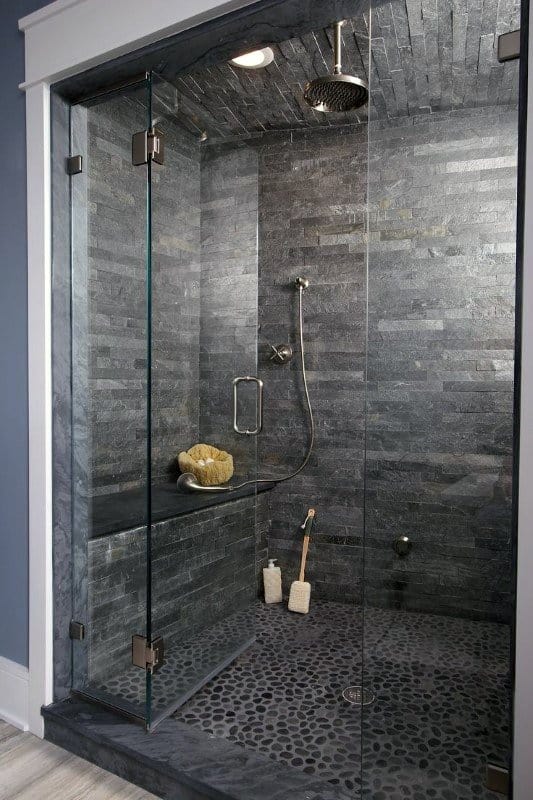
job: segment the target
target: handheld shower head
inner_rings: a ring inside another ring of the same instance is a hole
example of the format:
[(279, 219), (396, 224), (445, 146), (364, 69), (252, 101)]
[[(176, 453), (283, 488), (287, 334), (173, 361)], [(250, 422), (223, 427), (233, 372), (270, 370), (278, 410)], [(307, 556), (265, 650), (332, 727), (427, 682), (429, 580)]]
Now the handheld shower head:
[(347, 112), (357, 109), (366, 103), (368, 99), (368, 87), (365, 81), (360, 78), (342, 73), (341, 58), (341, 30), (343, 21), (334, 23), (334, 69), (332, 74), (317, 78), (306, 85), (304, 92), (304, 99), (313, 109), (323, 112)]

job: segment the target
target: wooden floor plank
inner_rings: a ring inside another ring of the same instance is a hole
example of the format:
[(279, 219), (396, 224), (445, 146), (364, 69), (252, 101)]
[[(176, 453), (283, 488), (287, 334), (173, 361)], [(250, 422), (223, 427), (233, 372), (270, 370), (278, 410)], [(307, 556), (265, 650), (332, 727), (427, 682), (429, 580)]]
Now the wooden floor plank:
[(22, 733), (0, 720), (0, 800), (55, 800), (59, 797), (63, 800), (156, 800), (155, 796), (47, 742), (41, 740), (27, 733)]
[(7, 724), (2, 722), (0, 725), (0, 751), (2, 750), (3, 742), (7, 743), (14, 739), (24, 736), (22, 732), (15, 728)]

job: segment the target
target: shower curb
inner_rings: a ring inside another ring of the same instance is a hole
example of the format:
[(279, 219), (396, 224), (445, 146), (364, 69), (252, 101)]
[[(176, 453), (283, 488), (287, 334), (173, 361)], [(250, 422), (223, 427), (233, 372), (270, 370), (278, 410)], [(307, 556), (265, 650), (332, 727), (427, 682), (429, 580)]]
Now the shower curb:
[(45, 739), (160, 797), (169, 800), (347, 800), (346, 794), (332, 785), (224, 740), (214, 737), (172, 718), (161, 723), (154, 733), (148, 734), (139, 726), (93, 704), (73, 698), (42, 708), (45, 724)]

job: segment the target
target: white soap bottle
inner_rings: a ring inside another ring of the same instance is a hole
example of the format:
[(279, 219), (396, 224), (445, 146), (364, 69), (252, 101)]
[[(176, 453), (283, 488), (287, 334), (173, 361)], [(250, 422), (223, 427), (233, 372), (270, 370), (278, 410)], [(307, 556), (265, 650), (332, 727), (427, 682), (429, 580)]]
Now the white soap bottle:
[(282, 602), (282, 591), (281, 568), (275, 565), (276, 559), (268, 559), (268, 567), (263, 569), (264, 592), (265, 596), (265, 603), (269, 604)]

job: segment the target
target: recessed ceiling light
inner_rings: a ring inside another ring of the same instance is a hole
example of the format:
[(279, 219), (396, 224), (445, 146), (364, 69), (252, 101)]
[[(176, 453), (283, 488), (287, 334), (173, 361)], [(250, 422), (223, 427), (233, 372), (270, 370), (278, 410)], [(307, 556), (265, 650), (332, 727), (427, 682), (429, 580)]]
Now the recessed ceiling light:
[(274, 59), (274, 52), (270, 47), (266, 47), (259, 50), (255, 50), (232, 59), (231, 59), (229, 63), (240, 68), (251, 69), (257, 69), (265, 67), (271, 63)]

